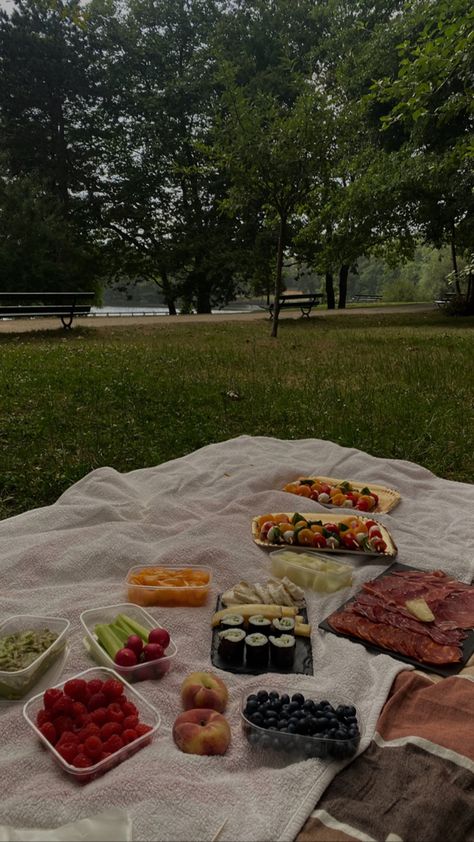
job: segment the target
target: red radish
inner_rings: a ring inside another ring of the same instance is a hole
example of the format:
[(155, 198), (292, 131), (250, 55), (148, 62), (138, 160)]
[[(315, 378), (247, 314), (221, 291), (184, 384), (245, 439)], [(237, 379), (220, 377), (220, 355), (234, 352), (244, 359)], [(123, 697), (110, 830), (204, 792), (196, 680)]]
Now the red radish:
[(160, 644), (156, 643), (149, 643), (144, 646), (143, 652), (144, 660), (147, 661), (153, 661), (162, 658), (164, 654), (164, 649)]
[(137, 657), (134, 651), (128, 648), (123, 648), (116, 653), (114, 660), (116, 664), (120, 666), (125, 667), (135, 666), (138, 661)]
[(167, 630), (163, 628), (156, 628), (149, 632), (148, 643), (153, 644), (158, 644), (163, 647), (164, 651), (169, 646), (170, 640), (170, 636)]
[(138, 660), (139, 659), (143, 648), (143, 640), (139, 636), (134, 634), (130, 636), (127, 640), (126, 644), (126, 648), (131, 649), (135, 654)]

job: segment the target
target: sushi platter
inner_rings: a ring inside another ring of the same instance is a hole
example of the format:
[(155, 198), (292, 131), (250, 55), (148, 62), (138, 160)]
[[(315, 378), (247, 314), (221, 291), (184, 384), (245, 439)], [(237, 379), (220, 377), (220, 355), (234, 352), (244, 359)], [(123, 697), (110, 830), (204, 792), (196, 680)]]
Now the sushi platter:
[(215, 617), (222, 613), (217, 624), (213, 628), (211, 646), (211, 662), (216, 668), (234, 673), (256, 675), (269, 672), (284, 673), (296, 673), (313, 675), (313, 662), (310, 632), (306, 607), (302, 606), (295, 609), (281, 607), (281, 616), (264, 616), (280, 613), (272, 610), (278, 606), (265, 606), (253, 605), (254, 613), (246, 612), (248, 616), (238, 613), (244, 606), (235, 605), (225, 615), (222, 611), (222, 595), (218, 596)]

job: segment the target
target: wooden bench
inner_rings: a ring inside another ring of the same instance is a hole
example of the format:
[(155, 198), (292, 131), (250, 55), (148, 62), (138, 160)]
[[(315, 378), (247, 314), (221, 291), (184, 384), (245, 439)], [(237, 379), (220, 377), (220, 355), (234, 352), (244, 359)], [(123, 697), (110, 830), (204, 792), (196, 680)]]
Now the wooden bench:
[(456, 292), (445, 292), (442, 298), (437, 299), (433, 302), (441, 309), (445, 309), (447, 305), (451, 303), (456, 296)]
[(94, 292), (79, 291), (81, 292), (8, 292), (0, 293), (0, 318), (50, 317), (55, 316), (59, 317), (65, 329), (71, 328), (73, 319), (78, 316), (85, 316), (89, 314), (95, 296)]
[(382, 295), (360, 293), (352, 296), (352, 302), (367, 302), (378, 301), (382, 299)]
[[(310, 313), (312, 308), (316, 306), (324, 299), (324, 293), (296, 293), (294, 294), (281, 294), (278, 299), (279, 310), (287, 308), (291, 308), (300, 307), (302, 316), (309, 318)], [(270, 319), (273, 319), (274, 309), (274, 301), (268, 307)]]

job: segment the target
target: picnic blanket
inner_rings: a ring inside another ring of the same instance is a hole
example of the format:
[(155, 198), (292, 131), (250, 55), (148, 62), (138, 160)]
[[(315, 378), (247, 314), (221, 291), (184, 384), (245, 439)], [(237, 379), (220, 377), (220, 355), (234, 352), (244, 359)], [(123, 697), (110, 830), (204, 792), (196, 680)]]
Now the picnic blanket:
[[(245, 676), (222, 673), (231, 694), (227, 715), (234, 735), (232, 745), (225, 757), (200, 757), (181, 754), (171, 739), (171, 726), (181, 710), (179, 691), (182, 680), (195, 669), (210, 670), (210, 621), (216, 595), (241, 579), (261, 582), (269, 572), (267, 552), (253, 544), (250, 528), (252, 515), (297, 509), (295, 498), (279, 490), (286, 481), (312, 472), (392, 486), (402, 493), (402, 503), (389, 514), (378, 516), (390, 530), (399, 548), (398, 561), (429, 570), (439, 567), (469, 583), (474, 573), (474, 539), (467, 527), (473, 514), (474, 486), (441, 480), (420, 466), (404, 461), (382, 459), (323, 440), (284, 441), (273, 438), (240, 436), (159, 466), (122, 474), (106, 467), (92, 472), (65, 493), (55, 504), (0, 522), (0, 616), (29, 613), (67, 617), (71, 622), (70, 653), (62, 678), (92, 666), (82, 644), (81, 610), (126, 601), (124, 580), (129, 567), (142, 562), (209, 564), (214, 571), (213, 598), (206, 607), (150, 609), (158, 622), (168, 628), (179, 650), (173, 668), (159, 683), (142, 682), (138, 689), (160, 711), (163, 725), (153, 743), (104, 776), (82, 787), (69, 779), (39, 746), (21, 715), (21, 704), (3, 705), (0, 710), (2, 801), (0, 822), (17, 827), (55, 827), (95, 815), (117, 805), (127, 810), (133, 822), (133, 840), (241, 840), (294, 839), (337, 774), (336, 781), (362, 760), (330, 762), (313, 759), (290, 764), (282, 757), (276, 764), (243, 740), (239, 715), (241, 696), (249, 681)], [(329, 595), (307, 594), (308, 610), (313, 627), (314, 695), (320, 698), (343, 695), (357, 706), (363, 731), (359, 752), (372, 751), (379, 717), (397, 674), (411, 675), (404, 664), (388, 655), (369, 653), (363, 646), (317, 630), (318, 623), (367, 580), (386, 569), (381, 560), (354, 557), (354, 588)], [(288, 678), (274, 675), (261, 676), (261, 686), (288, 689)], [(307, 676), (291, 675), (291, 689), (294, 693)], [(327, 511), (315, 502), (305, 500), (305, 511)]]

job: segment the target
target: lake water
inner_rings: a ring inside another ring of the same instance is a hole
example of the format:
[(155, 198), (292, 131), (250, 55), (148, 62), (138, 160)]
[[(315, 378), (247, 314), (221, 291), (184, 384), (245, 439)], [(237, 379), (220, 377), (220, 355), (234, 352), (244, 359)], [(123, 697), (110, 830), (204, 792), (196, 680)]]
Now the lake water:
[[(139, 307), (141, 306), (127, 307), (106, 306), (101, 308), (95, 307), (91, 307), (90, 316), (155, 316), (168, 315), (168, 309), (165, 307)], [(212, 314), (216, 315), (233, 313), (237, 314), (241, 313), (261, 311), (261, 307), (255, 304), (235, 303), (220, 309), (213, 309)]]

